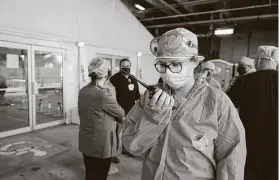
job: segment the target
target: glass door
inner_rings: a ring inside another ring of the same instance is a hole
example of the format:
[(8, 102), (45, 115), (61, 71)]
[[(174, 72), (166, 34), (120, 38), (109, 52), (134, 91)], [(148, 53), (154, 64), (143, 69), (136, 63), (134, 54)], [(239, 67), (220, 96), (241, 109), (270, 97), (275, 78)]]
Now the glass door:
[(119, 68), (119, 64), (122, 59), (129, 59), (129, 57), (119, 56), (112, 55), (106, 54), (97, 53), (96, 56), (107, 60), (110, 64), (110, 70), (112, 74), (112, 75), (119, 72), (120, 71)]
[(30, 46), (22, 44), (0, 41), (0, 138), (18, 134), (28, 132), (32, 130), (32, 123), (31, 98), (29, 88), (30, 90), (31, 85), (30, 81), (31, 77), (31, 72), (30, 70), (31, 64), (29, 63), (31, 59), (30, 50)]
[(57, 125), (65, 123), (64, 112), (64, 94), (63, 90), (64, 84), (63, 69), (63, 65), (65, 54), (64, 50), (59, 49), (42, 47), (36, 46), (32, 46), (32, 65), (33, 69), (32, 74), (32, 88), (34, 89), (33, 98), (33, 109), (34, 125), (35, 129), (39, 129), (43, 128)]

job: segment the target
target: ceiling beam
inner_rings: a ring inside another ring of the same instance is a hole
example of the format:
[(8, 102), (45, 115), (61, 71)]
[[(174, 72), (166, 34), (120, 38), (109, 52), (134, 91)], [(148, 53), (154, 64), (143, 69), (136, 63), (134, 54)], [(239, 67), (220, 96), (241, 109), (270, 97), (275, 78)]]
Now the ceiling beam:
[(164, 0), (158, 0), (158, 1), (167, 7), (174, 12), (180, 15), (182, 14), (184, 13), (182, 13), (175, 8), (173, 7)]
[[(202, 5), (206, 4), (215, 3), (220, 1), (222, 0), (196, 0), (194, 1), (185, 2), (178, 4), (171, 4), (170, 6), (175, 8), (183, 5), (184, 6), (190, 7), (191, 6)], [(152, 0), (145, 0), (145, 1), (150, 3), (154, 5), (156, 7), (152, 8), (149, 8), (143, 11), (138, 11), (137, 14), (144, 14), (152, 12), (155, 10), (164, 9), (168, 8), (167, 6), (163, 6), (155, 5), (151, 2), (155, 2)], [(156, 4), (158, 4), (157, 2)]]
[[(146, 21), (150, 21), (166, 19), (176, 18), (183, 17), (193, 16), (200, 15), (216, 13), (228, 12), (237, 11), (253, 9), (264, 8), (275, 6), (278, 6), (278, 4), (274, 4), (276, 3), (272, 4), (267, 4), (261, 5), (249, 6), (237, 8), (223, 9), (216, 10), (210, 11), (199, 12), (191, 13), (180, 15), (176, 15), (166, 16), (150, 18), (143, 19), (139, 20), (142, 22)], [(220, 19), (222, 19), (221, 17)]]
[(182, 2), (182, 0), (173, 0), (176, 2), (180, 5), (187, 11), (191, 13), (193, 12), (193, 8), (188, 7), (183, 5), (182, 3), (185, 2), (183, 3), (188, 2), (190, 1), (188, 0), (186, 0)]
[[(143, 0), (150, 4), (154, 6), (155, 8), (161, 5), (160, 3), (159, 3), (155, 0)], [(161, 11), (169, 15), (173, 15), (172, 14), (169, 10), (165, 9), (162, 9)], [(146, 14), (144, 13), (140, 13), (146, 11), (147, 10), (143, 10), (145, 11), (138, 11), (136, 14), (136, 15), (139, 14)]]
[(175, 27), (180, 27), (198, 25), (217, 24), (224, 23), (224, 24), (236, 22), (243, 22), (259, 20), (277, 19), (278, 19), (278, 14), (267, 14), (265, 15), (260, 15), (250, 16), (240, 17), (226, 18), (220, 19), (206, 20), (189, 22), (177, 23), (167, 24), (163, 24), (146, 26), (146, 28), (151, 29), (156, 28)]

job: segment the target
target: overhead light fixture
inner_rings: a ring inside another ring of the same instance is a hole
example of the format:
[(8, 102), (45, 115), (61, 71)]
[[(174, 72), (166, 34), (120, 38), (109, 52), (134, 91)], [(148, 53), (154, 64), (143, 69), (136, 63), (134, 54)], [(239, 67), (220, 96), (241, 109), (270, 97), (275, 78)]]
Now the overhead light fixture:
[(232, 28), (218, 28), (217, 30), (216, 28), (214, 34), (218, 36), (219, 34), (219, 36), (224, 35), (230, 35), (234, 33), (234, 29)]
[(137, 54), (138, 58), (140, 56), (142, 56), (142, 54), (143, 53), (139, 52)]
[(85, 43), (84, 45), (84, 42), (79, 42), (78, 41), (77, 46), (81, 48), (84, 47)]
[(142, 6), (138, 4), (135, 4), (135, 7), (140, 10), (143, 11), (146, 9)]

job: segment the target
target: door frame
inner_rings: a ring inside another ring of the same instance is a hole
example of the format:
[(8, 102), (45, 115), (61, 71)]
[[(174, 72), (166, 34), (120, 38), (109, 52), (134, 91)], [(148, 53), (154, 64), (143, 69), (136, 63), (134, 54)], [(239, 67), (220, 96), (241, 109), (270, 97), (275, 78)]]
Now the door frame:
[(28, 58), (27, 65), (27, 86), (29, 87), (24, 87), (29, 89), (25, 92), (27, 92), (28, 102), (28, 112), (29, 122), (29, 126), (17, 129), (10, 130), (6, 131), (0, 132), (0, 138), (16, 135), (29, 132), (32, 131), (33, 127), (32, 123), (33, 119), (32, 114), (32, 99), (30, 91), (31, 87), (31, 46), (26, 44), (17, 43), (5, 41), (0, 40), (0, 47), (13, 48), (18, 49), (22, 49), (27, 50), (27, 60)]
[(126, 58), (130, 60), (130, 57), (128, 56), (124, 56), (109, 54), (100, 53), (96, 53), (96, 55), (97, 57), (107, 59), (105, 58), (111, 59), (112, 75), (118, 72), (117, 70), (116, 72), (116, 69), (118, 65), (116, 67), (116, 59), (122, 59)]
[[(41, 46), (37, 45), (15, 42), (0, 40), (0, 47), (5, 47), (9, 48), (22, 49), (27, 50), (27, 58), (28, 56), (27, 68), (28, 80), (27, 78), (28, 89), (27, 93), (28, 97), (28, 108), (29, 126), (21, 128), (6, 131), (0, 132), (0, 138), (2, 138), (21, 134), (30, 132), (32, 131), (55, 126), (63, 124), (66, 124), (66, 98), (66, 81), (67, 79), (65, 61), (66, 50), (61, 48)], [(34, 52), (37, 50), (57, 53), (61, 53), (63, 58), (62, 59), (62, 74), (63, 79), (62, 83), (63, 97), (63, 115), (62, 119), (58, 119), (58, 120), (46, 123), (36, 125), (36, 104), (35, 83), (33, 82), (36, 82), (35, 75), (35, 56)]]
[[(65, 106), (66, 102), (65, 100), (66, 96), (66, 88), (64, 88), (66, 85), (65, 74), (66, 76), (65, 65), (65, 49), (61, 49), (57, 48), (49, 47), (35, 45), (31, 45), (31, 72), (31, 77), (32, 97), (32, 102), (31, 104), (33, 105), (32, 110), (33, 108), (32, 114), (33, 118), (32, 121), (34, 129), (35, 130), (41, 129), (49, 127), (56, 126), (61, 124), (65, 124), (66, 122), (65, 112), (66, 110)], [(35, 64), (35, 51), (42, 51), (49, 52), (58, 53), (62, 54), (62, 86), (63, 98), (62, 102), (63, 106), (63, 115), (62, 119), (58, 119), (58, 120), (40, 124), (37, 124), (36, 111), (37, 106), (36, 105), (36, 99), (35, 86), (36, 78), (35, 69), (36, 71)]]

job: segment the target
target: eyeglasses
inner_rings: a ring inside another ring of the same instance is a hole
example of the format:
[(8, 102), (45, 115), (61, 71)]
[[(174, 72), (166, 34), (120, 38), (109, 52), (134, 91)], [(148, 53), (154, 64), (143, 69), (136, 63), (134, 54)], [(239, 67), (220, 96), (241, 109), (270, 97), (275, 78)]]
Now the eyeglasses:
[(159, 73), (165, 73), (167, 68), (172, 72), (174, 73), (178, 73), (181, 72), (182, 68), (182, 62), (174, 62), (167, 65), (167, 64), (159, 61), (154, 65), (156, 69)]

